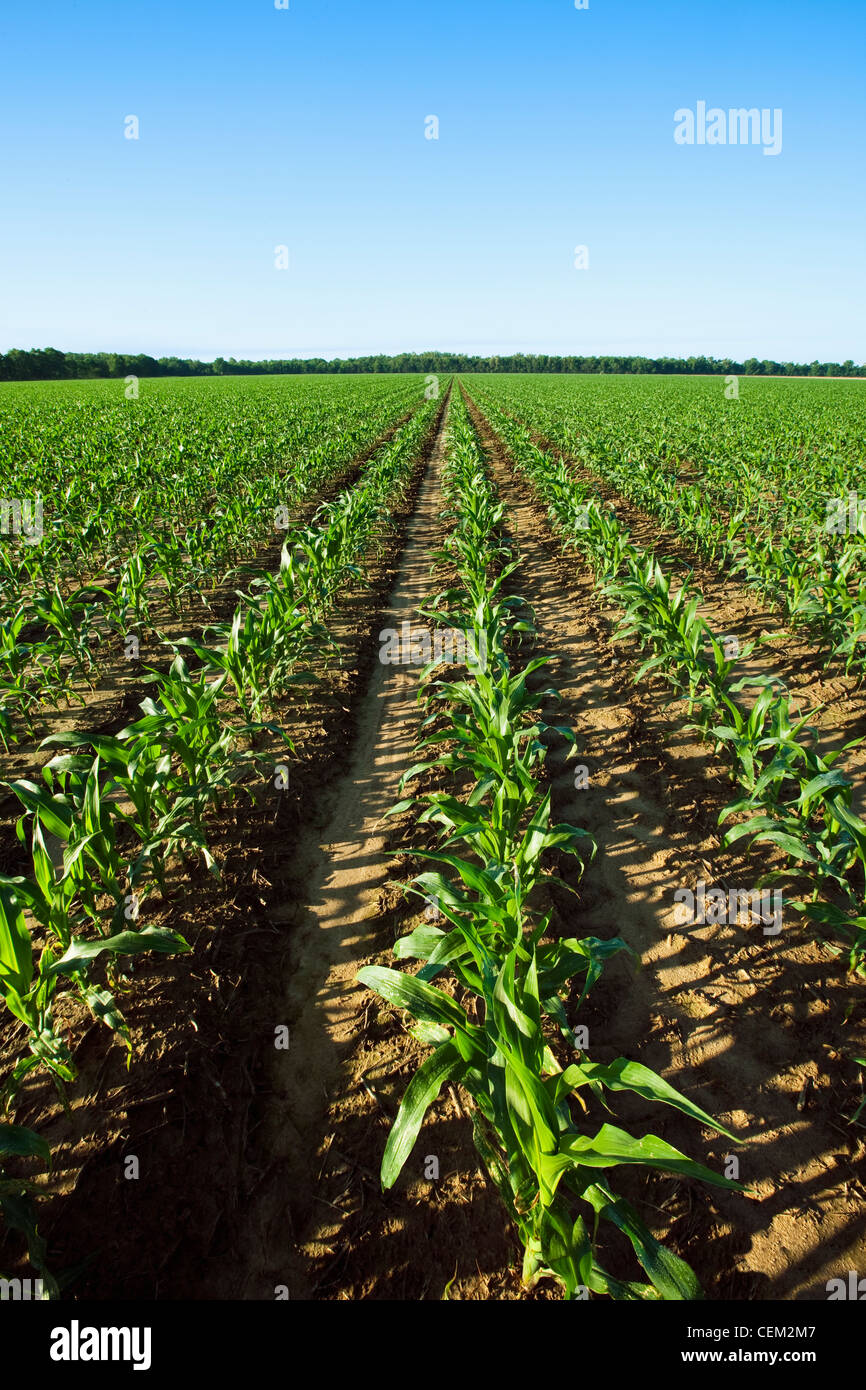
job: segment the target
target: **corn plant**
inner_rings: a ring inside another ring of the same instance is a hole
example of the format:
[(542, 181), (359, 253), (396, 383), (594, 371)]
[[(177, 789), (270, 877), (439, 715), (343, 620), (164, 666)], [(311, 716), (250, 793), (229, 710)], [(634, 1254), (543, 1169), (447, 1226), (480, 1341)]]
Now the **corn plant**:
[(26, 1026), (30, 1056), (18, 1060), (0, 1094), (5, 1105), (29, 1071), (41, 1064), (58, 1084), (72, 1080), (76, 1073), (68, 1047), (53, 1022), (52, 1007), (58, 981), (57, 972), (52, 969), (57, 959), (49, 947), (42, 949), (38, 965), (34, 966), (32, 937), (27, 927), (20, 887), (13, 881), (0, 878), (0, 994), (7, 1009)]
[(127, 634), (134, 625), (144, 632), (150, 628), (151, 618), (148, 590), (150, 579), (148, 561), (152, 560), (155, 548), (152, 544), (145, 545), (130, 556), (106, 566), (110, 575), (116, 568), (119, 572), (113, 592), (106, 590), (108, 618), (122, 634)]
[(34, 648), (20, 639), (27, 622), (27, 611), (22, 605), (12, 616), (0, 619), (0, 722), (0, 738), (6, 751), (17, 738), (15, 725), (21, 720), (29, 736), (36, 732), (31, 712), (39, 700), (39, 689), (34, 684), (32, 667)]
[(81, 589), (66, 597), (57, 584), (49, 589), (33, 595), (32, 606), (34, 618), (56, 634), (59, 652), (70, 661), (73, 672), (90, 682), (90, 676), (95, 668), (92, 652), (93, 646), (99, 642), (100, 636), (96, 619), (97, 605), (93, 600), (96, 591), (89, 589)]

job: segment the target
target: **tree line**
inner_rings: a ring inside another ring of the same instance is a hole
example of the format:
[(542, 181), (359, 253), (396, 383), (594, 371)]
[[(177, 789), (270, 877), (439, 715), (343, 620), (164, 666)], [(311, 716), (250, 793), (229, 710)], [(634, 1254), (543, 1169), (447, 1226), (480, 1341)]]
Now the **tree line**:
[(853, 377), (866, 375), (866, 368), (851, 361), (798, 363), (751, 358), (744, 362), (701, 356), (687, 358), (624, 356), (562, 356), (545, 354), (484, 356), (433, 351), (327, 360), (322, 358), (253, 361), (219, 357), (211, 362), (175, 357), (155, 358), (146, 354), (64, 352), (53, 348), (12, 350), (0, 356), (0, 381), (49, 380), (103, 378), (340, 373), (431, 373), (436, 374), (474, 372), (629, 374), (691, 374)]

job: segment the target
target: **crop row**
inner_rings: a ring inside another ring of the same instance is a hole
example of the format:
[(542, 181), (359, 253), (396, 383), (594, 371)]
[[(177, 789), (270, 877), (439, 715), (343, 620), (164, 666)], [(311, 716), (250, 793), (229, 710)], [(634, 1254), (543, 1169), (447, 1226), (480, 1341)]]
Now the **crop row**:
[[(613, 1123), (591, 1124), (589, 1106), (608, 1108), (607, 1092), (629, 1091), (673, 1107), (710, 1129), (734, 1137), (647, 1068), (620, 1058), (607, 1065), (592, 1063), (567, 1018), (563, 995), (575, 978), (583, 980), (579, 1008), (609, 958), (626, 948), (622, 940), (555, 936), (552, 915), (537, 906), (547, 887), (560, 881), (544, 864), (554, 856), (592, 854), (596, 846), (585, 830), (551, 820), (551, 795), (539, 784), (548, 726), (539, 710), (556, 692), (530, 689), (532, 675), (550, 662), (542, 655), (514, 671), (509, 651), (535, 632), (522, 600), (507, 589), (520, 558), (503, 534), (505, 511), (490, 477), (464, 405), (458, 399), (452, 407), (445, 491), (454, 525), (443, 556), (456, 571), (457, 583), (433, 598), (421, 614), (458, 632), (470, 657), (463, 680), (432, 679), (438, 660), (422, 672), (422, 695), (428, 712), (415, 763), (404, 772), (404, 785), (433, 770), (447, 774), (451, 788), (400, 801), (395, 812), (420, 807), (416, 824), (436, 826), (440, 847), (416, 851), (434, 867), (411, 880), (410, 891), (435, 904), (448, 926), (423, 925), (396, 943), (397, 960), (424, 962), (416, 974), (373, 966), (360, 970), (358, 979), (413, 1019), (413, 1036), (434, 1049), (409, 1082), (381, 1163), (383, 1187), (392, 1187), (410, 1154), (428, 1109), (446, 1084), (460, 1084), (469, 1097), (476, 1148), (523, 1242), (523, 1281), (555, 1278), (568, 1298), (677, 1299), (701, 1297), (698, 1283), (687, 1263), (657, 1241), (632, 1205), (614, 1190), (608, 1170), (630, 1165), (737, 1187), (651, 1134), (637, 1138)], [(605, 1222), (625, 1234), (649, 1282), (619, 1279), (600, 1263)], [(574, 734), (557, 725), (558, 733), (573, 742)]]

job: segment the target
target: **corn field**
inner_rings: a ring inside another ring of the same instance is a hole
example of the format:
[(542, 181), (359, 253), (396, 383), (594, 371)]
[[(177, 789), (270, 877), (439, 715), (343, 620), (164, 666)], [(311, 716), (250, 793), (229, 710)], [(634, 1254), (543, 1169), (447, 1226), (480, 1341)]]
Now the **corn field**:
[[(866, 947), (866, 497), (862, 500), (866, 399), (862, 382), (751, 380), (732, 398), (717, 378), (501, 375), (427, 382), (415, 375), (146, 381), (132, 400), (113, 382), (3, 385), (0, 421), (5, 470), (0, 565), (0, 1272), (38, 1275), (45, 1298), (178, 1297), (204, 1259), (212, 1297), (439, 1298), (641, 1302), (822, 1296), (822, 1239), (855, 1269), (862, 1260)], [(821, 1233), (800, 1218), (805, 1191), (834, 1214)], [(119, 1181), (131, 1156), (160, 1179)], [(787, 1239), (802, 1255), (781, 1268), (774, 1253)], [(266, 1231), (254, 1258), (240, 1232)]]

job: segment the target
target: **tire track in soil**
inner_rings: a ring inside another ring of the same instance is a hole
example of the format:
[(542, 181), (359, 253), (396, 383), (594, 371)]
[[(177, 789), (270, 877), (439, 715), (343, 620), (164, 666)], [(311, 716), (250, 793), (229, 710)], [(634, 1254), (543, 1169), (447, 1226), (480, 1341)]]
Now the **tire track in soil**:
[[(862, 1189), (864, 1146), (841, 1120), (837, 1052), (849, 1057), (858, 1044), (843, 1020), (852, 992), (811, 942), (755, 937), (755, 929), (713, 925), (684, 932), (674, 914), (673, 890), (720, 875), (720, 856), (700, 809), (700, 783), (689, 783), (647, 731), (647, 709), (608, 644), (592, 579), (575, 561), (566, 562), (542, 512), (512, 473), (506, 449), (470, 399), (470, 409), (512, 522), (523, 560), (513, 585), (535, 609), (541, 650), (555, 657), (543, 675), (562, 693), (556, 716), (576, 729), (580, 762), (589, 766), (590, 788), (577, 792), (562, 749), (552, 751), (547, 763), (553, 775), (555, 817), (584, 826), (598, 837), (598, 856), (584, 871), (580, 904), (562, 900), (558, 917), (567, 934), (622, 935), (639, 955), (642, 967), (632, 980), (621, 956), (605, 973), (589, 1000), (590, 1053), (597, 1061), (629, 1056), (656, 1070), (740, 1136), (736, 1147), (665, 1108), (618, 1096), (616, 1111), (643, 1133), (648, 1128), (698, 1160), (721, 1171), (727, 1151), (740, 1156), (741, 1180), (758, 1191), (756, 1200), (658, 1177), (617, 1179), (641, 1205), (653, 1230), (690, 1260), (710, 1297), (790, 1299), (825, 1298), (825, 1280), (845, 1270), (866, 1268), (866, 1216)], [(805, 1109), (797, 1108), (807, 1083)]]
[[(323, 833), (303, 839), (297, 853), (300, 879), (306, 883), (304, 906), (294, 931), (282, 1018), (290, 1031), (289, 1049), (275, 1053), (268, 1066), (271, 1093), (256, 1136), (257, 1162), (267, 1165), (261, 1190), (246, 1213), (242, 1249), (233, 1253), (235, 1269), (222, 1272), (219, 1296), (268, 1299), (284, 1284), (291, 1299), (438, 1298), (460, 1268), (451, 1296), (487, 1297), (491, 1279), (499, 1285), (513, 1252), (500, 1204), (480, 1171), (468, 1123), (453, 1092), (431, 1108), (418, 1145), (392, 1195), (380, 1193), (379, 1167), (390, 1124), (408, 1080), (428, 1050), (413, 1042), (393, 1011), (355, 981), (362, 963), (392, 964), (393, 911), (403, 894), (393, 886), (385, 814), (399, 797), (399, 779), (410, 763), (419, 728), (418, 667), (377, 664), (359, 712), (355, 747), (334, 797), (332, 818)], [(401, 628), (429, 594), (432, 556), (440, 536), (440, 472), (445, 453), (446, 408), (417, 499), (383, 627)], [(426, 1154), (438, 1157), (441, 1177), (436, 1183), (422, 1178)]]

